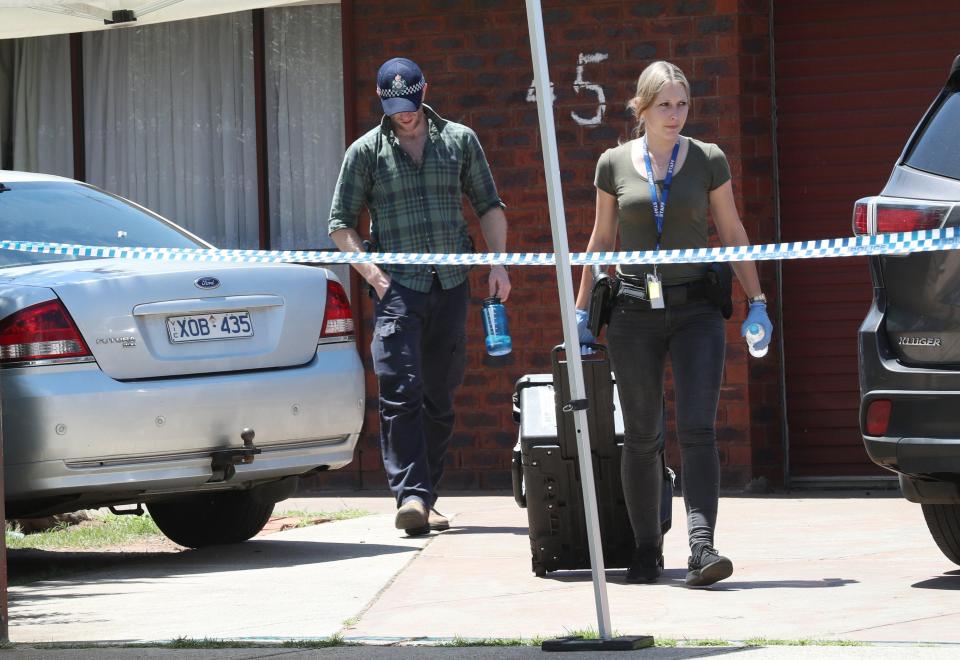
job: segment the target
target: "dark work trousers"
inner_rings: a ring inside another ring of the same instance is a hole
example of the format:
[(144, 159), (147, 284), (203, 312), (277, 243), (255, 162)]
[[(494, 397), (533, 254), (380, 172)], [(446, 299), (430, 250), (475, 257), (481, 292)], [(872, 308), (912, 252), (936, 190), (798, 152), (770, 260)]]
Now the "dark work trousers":
[(610, 356), (618, 387), (625, 429), (621, 469), (625, 500), (637, 545), (650, 545), (662, 542), (659, 513), (663, 478), (660, 455), (663, 450), (664, 361), (669, 353), (674, 380), (676, 424), (682, 459), (682, 488), (686, 509), (690, 545), (713, 542), (719, 495), (719, 462), (716, 442), (715, 423), (725, 355), (724, 321), (717, 307), (705, 300), (654, 310), (645, 303), (620, 300), (615, 305), (607, 331)]
[(418, 292), (393, 282), (381, 300), (375, 303), (375, 326), (371, 347), (372, 356), (379, 387), (380, 435), (382, 457), (389, 485), (399, 505), (409, 496), (419, 497), (428, 508), (436, 502), (436, 487), (442, 477), (445, 453), (455, 421), (453, 405), (455, 389), (462, 383), (465, 367), (465, 326), (469, 295), (468, 282), (444, 291), (436, 277), (429, 293)]

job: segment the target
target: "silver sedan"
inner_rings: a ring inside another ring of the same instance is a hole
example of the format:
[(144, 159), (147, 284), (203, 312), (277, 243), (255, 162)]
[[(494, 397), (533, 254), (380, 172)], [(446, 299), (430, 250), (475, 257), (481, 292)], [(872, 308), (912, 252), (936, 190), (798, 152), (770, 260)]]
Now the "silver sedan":
[[(339, 468), (350, 462), (362, 423), (364, 403), (364, 372), (356, 350), (349, 300), (336, 276), (328, 269), (286, 264), (227, 264), (80, 258), (0, 250), (0, 375), (7, 516), (29, 517), (94, 507), (144, 503), (162, 531), (173, 540), (190, 547), (247, 540), (262, 529), (277, 502), (291, 495), (300, 477), (315, 471)], [(86, 184), (57, 177), (0, 170), (0, 239), (112, 246), (203, 248), (211, 246), (178, 226), (140, 206)]]

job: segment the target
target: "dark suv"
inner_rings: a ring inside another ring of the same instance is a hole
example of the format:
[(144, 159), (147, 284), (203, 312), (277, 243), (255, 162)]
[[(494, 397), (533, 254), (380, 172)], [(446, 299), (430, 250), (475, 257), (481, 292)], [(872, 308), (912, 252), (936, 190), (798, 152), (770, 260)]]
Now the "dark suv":
[[(902, 492), (909, 501), (920, 503), (929, 530), (945, 556), (960, 565), (960, 251), (950, 250), (901, 256), (870, 257), (870, 265), (874, 289), (873, 303), (859, 331), (860, 427), (869, 457), (877, 464), (898, 473)], [(914, 131), (880, 196), (858, 200), (854, 213), (854, 230), (858, 235), (918, 230), (960, 225), (960, 55), (954, 61), (946, 84)]]

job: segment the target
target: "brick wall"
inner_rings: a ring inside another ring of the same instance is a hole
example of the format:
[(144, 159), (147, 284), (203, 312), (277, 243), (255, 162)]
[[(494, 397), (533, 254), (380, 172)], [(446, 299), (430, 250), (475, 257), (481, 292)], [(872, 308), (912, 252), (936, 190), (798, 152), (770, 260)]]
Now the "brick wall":
[[(629, 137), (633, 122), (625, 108), (641, 70), (652, 60), (667, 59), (681, 66), (692, 83), (693, 99), (686, 135), (720, 144), (730, 158), (738, 204), (753, 240), (773, 240), (772, 170), (766, 2), (742, 0), (581, 1), (545, 0), (543, 7), (550, 73), (556, 96), (554, 109), (570, 249), (583, 251), (592, 228), (595, 192), (592, 184), (596, 160), (604, 150)], [(376, 69), (384, 59), (401, 54), (419, 62), (430, 84), (427, 101), (446, 118), (467, 124), (478, 132), (508, 210), (510, 251), (550, 251), (551, 233), (535, 104), (528, 100), (532, 69), (524, 3), (513, 0), (412, 0), (402, 3), (385, 0), (359, 0), (353, 3), (352, 26), (355, 49), (353, 63), (357, 132), (367, 130), (382, 116), (374, 90)], [(549, 371), (549, 349), (562, 340), (555, 272), (552, 268), (513, 268), (513, 289), (508, 308), (515, 350), (508, 360), (494, 364), (484, 353), (478, 302), (486, 295), (485, 267), (471, 275), (474, 299), (468, 323), (469, 343), (468, 374), (457, 399), (458, 420), (443, 486), (449, 489), (509, 487), (510, 450), (517, 438), (509, 401), (515, 381), (524, 374)], [(739, 334), (742, 303), (728, 326), (728, 358), (718, 423), (724, 485), (738, 487), (760, 473), (773, 476), (779, 439), (776, 355), (749, 365)], [(384, 487), (377, 437), (376, 384), (369, 372), (370, 303), (362, 302), (364, 360), (368, 367), (368, 404), (364, 432), (353, 465), (318, 480), (327, 486)], [(672, 466), (680, 465), (671, 412), (668, 457)], [(774, 291), (772, 268), (761, 270), (766, 291)], [(468, 214), (479, 244), (480, 233), (472, 214)]]
[[(770, 74), (769, 3), (765, 0), (740, 0), (737, 4), (736, 40), (735, 45), (738, 54), (739, 94), (739, 167), (735, 181), (742, 218), (753, 243), (772, 243), (778, 240), (775, 229), (775, 163), (773, 158), (774, 130), (771, 120), (772, 88)], [(781, 324), (777, 314), (781, 300), (776, 299), (778, 262), (766, 261), (758, 264), (762, 287), (773, 304), (768, 307), (775, 326), (774, 342), (764, 360), (750, 360), (738, 332), (731, 343), (744, 355), (737, 362), (747, 364), (748, 397), (745, 404), (749, 412), (749, 445), (745, 450), (749, 459), (740, 463), (730, 462), (726, 476), (730, 483), (744, 483), (748, 478), (765, 477), (771, 484), (782, 485), (784, 460), (782, 423), (780, 351), (776, 342)], [(734, 363), (728, 359), (728, 369)]]

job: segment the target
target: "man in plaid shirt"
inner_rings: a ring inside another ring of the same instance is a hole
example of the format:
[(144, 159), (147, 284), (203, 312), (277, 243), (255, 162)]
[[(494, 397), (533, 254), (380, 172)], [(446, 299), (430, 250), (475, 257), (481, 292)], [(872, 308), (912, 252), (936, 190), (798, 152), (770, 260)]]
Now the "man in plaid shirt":
[[(406, 58), (394, 58), (383, 64), (378, 73), (378, 92), (385, 115), (379, 125), (354, 142), (346, 152), (331, 208), (328, 232), (342, 252), (361, 251), (364, 247), (355, 227), (364, 204), (369, 212), (373, 250), (380, 252), (427, 253), (462, 253), (474, 251), (462, 207), (465, 194), (480, 220), (480, 229), (490, 252), (505, 252), (507, 221), (486, 158), (475, 133), (470, 128), (444, 119), (422, 102), (428, 86), (418, 65)], [(375, 327), (371, 350), (379, 386), (381, 452), (389, 484), (397, 500), (396, 527), (416, 536), (449, 527), (449, 521), (435, 510), (436, 487), (442, 475), (444, 455), (454, 426), (453, 398), (465, 372), (466, 317), (469, 298), (468, 267), (456, 265), (395, 265), (353, 264), (375, 292)], [(504, 266), (492, 266), (489, 276), (489, 295), (508, 300), (511, 284)]]

